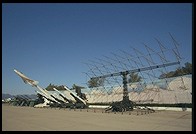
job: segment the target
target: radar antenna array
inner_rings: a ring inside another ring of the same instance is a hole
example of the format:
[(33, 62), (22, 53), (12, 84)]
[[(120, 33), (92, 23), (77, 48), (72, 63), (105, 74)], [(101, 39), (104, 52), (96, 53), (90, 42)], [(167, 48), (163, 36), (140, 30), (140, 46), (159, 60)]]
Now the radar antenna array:
[[(155, 86), (155, 81), (160, 78), (160, 74), (164, 74), (168, 73), (167, 67), (178, 65), (179, 67), (181, 58), (178, 49), (179, 45), (170, 33), (170, 36), (174, 44), (174, 48), (169, 49), (169, 47), (164, 46), (156, 37), (155, 39), (158, 44), (158, 51), (156, 51), (147, 45), (148, 44), (143, 43), (143, 48), (145, 48), (147, 54), (144, 53), (133, 47), (129, 47), (131, 48), (129, 52), (122, 50), (121, 49), (119, 54), (111, 53), (113, 57), (103, 56), (103, 59), (97, 57), (96, 60), (90, 60), (89, 59), (90, 63), (84, 63), (89, 67), (89, 71), (85, 73), (89, 78), (87, 84), (91, 91), (95, 91), (98, 96), (94, 101), (94, 103), (100, 103), (109, 102), (111, 105), (111, 111), (127, 111), (132, 110), (136, 104), (134, 98), (130, 98), (128, 86), (132, 85), (136, 82), (139, 86), (138, 86), (140, 90), (144, 90), (147, 85), (144, 84), (149, 83)], [(131, 74), (141, 78), (138, 80), (134, 80), (134, 77), (131, 78)], [(162, 78), (165, 79), (167, 85), (167, 78)], [(106, 93), (108, 97), (106, 99)], [(134, 90), (134, 88), (131, 89)]]

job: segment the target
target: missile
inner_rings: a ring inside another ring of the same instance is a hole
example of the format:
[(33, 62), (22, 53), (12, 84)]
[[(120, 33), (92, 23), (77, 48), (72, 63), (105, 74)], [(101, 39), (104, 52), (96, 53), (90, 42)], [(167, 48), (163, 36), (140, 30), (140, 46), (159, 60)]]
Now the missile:
[(61, 104), (60, 103), (53, 95), (50, 94), (52, 93), (50, 93), (45, 89), (42, 88), (37, 85), (36, 87), (46, 96), (48, 97), (46, 98), (48, 98), (54, 102)]
[(15, 69), (14, 68), (14, 72), (21, 77), (25, 84), (27, 84), (27, 83), (31, 85), (32, 86), (37, 86), (39, 82), (35, 80), (33, 80), (24, 75), (23, 73), (18, 71)]
[(52, 95), (46, 90), (38, 86), (38, 83), (40, 82), (31, 79), (26, 76), (21, 72), (20, 72), (15, 69), (14, 68), (14, 72), (21, 77), (24, 82), (25, 83), (37, 88), (38, 89), (40, 90), (42, 94), (41, 95), (49, 99), (49, 100), (53, 100), (52, 101), (60, 104), (60, 102), (56, 100), (54, 96)]
[(36, 90), (37, 94), (39, 94), (43, 97), (50, 102), (56, 103), (56, 101), (52, 100), (49, 98), (44, 94), (41, 92), (37, 91)]
[(49, 96), (44, 94), (44, 93), (37, 91), (37, 93), (41, 95), (49, 101), (53, 102), (54, 103), (62, 104), (65, 103), (65, 102), (57, 98), (53, 95), (52, 94), (50, 95)]
[(72, 91), (67, 87), (65, 85), (64, 87), (69, 93), (70, 91), (70, 95), (72, 95), (76, 100), (77, 102), (77, 100), (80, 101), (86, 105), (86, 103), (83, 99), (78, 96)]
[(73, 100), (67, 98), (65, 95), (55, 88), (53, 88), (55, 91), (59, 93), (59, 97), (60, 96), (65, 100), (70, 103), (76, 103), (74, 102), (73, 101)]
[(75, 100), (74, 101), (69, 99), (67, 99), (67, 98), (64, 94), (60, 93), (57, 89), (53, 89), (60, 94), (59, 95), (58, 97), (53, 94), (49, 92), (45, 89), (38, 86), (38, 84), (39, 82), (35, 80), (33, 80), (24, 75), (23, 73), (18, 71), (15, 69), (14, 68), (14, 72), (21, 77), (24, 82), (25, 83), (37, 88), (37, 90), (38, 88), (40, 92), (38, 93), (50, 101), (56, 103), (61, 104), (66, 103), (65, 100), (71, 103), (76, 103), (78, 101), (84, 103), (86, 106), (86, 102), (83, 99), (78, 96), (68, 88), (65, 85), (64, 87), (70, 94)]

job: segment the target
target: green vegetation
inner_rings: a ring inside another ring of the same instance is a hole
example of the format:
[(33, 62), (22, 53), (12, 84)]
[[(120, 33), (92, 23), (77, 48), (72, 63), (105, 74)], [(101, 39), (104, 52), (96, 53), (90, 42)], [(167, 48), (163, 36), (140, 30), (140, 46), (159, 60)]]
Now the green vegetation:
[(188, 62), (186, 62), (185, 65), (185, 67), (178, 68), (174, 71), (171, 71), (167, 73), (161, 74), (159, 77), (159, 79), (167, 78), (180, 76), (185, 75), (192, 74), (192, 64)]
[[(91, 78), (88, 82), (88, 87), (91, 88), (96, 87), (103, 86), (105, 79), (104, 78), (100, 78), (96, 77), (97, 78)], [(138, 75), (138, 73), (133, 72), (129, 74), (128, 83), (138, 82), (142, 80), (142, 77)]]
[(104, 80), (104, 78), (100, 78), (96, 77), (97, 78), (91, 78), (88, 82), (88, 87), (91, 88), (96, 87), (103, 86), (105, 78)]
[[(178, 68), (174, 71), (169, 71), (171, 72), (161, 74), (159, 77), (159, 79), (162, 79), (167, 78), (180, 76), (190, 74), (192, 74), (192, 64), (188, 62), (186, 62), (184, 67)], [(105, 79), (104, 78), (100, 78), (96, 77), (97, 78), (91, 78), (88, 82), (88, 87), (90, 88), (97, 87), (105, 85), (104, 84)], [(138, 82), (142, 80), (142, 77), (137, 74), (139, 73), (133, 72), (131, 74), (130, 72), (128, 79), (128, 83)], [(55, 85), (50, 83), (49, 86), (46, 87), (46, 90), (51, 91), (53, 91), (53, 88), (56, 88), (58, 90), (64, 90), (64, 87), (62, 85), (60, 86)], [(72, 89), (76, 89), (75, 90), (84, 88), (85, 87), (78, 86), (74, 84), (73, 83)]]
[(64, 85), (58, 86), (50, 83), (45, 89), (49, 91), (54, 91), (53, 88), (56, 88), (58, 90), (65, 90), (63, 86)]
[(80, 90), (86, 87), (79, 86), (75, 84), (73, 84), (71, 89), (76, 90), (74, 91)]
[(141, 81), (142, 77), (137, 74), (139, 73), (131, 72), (129, 75), (128, 83), (138, 82)]

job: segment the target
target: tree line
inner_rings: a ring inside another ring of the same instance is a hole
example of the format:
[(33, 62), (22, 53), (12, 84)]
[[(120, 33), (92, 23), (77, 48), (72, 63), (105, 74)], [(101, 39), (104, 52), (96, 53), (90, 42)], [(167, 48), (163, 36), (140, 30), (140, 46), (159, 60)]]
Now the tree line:
[[(176, 71), (172, 71), (165, 73), (164, 73), (159, 76), (159, 80), (160, 79), (175, 77), (185, 75), (192, 74), (192, 64), (188, 62), (186, 62), (183, 67), (180, 68), (180, 67), (175, 70)], [(103, 86), (105, 81), (105, 78), (101, 78), (95, 77), (97, 78), (91, 78), (87, 83), (88, 87), (91, 88), (96, 87)], [(127, 82), (129, 83), (138, 82), (142, 80), (142, 78), (139, 74), (135, 72), (131, 72), (128, 76), (128, 78)], [(53, 88), (56, 88), (58, 90), (65, 90), (63, 86), (64, 85), (58, 86), (50, 83), (49, 86), (46, 87), (46, 90), (51, 91), (53, 91)], [(76, 90), (84, 88), (85, 87), (78, 86), (75, 84), (74, 83), (71, 89), (75, 89)]]
[[(174, 71), (169, 71), (171, 72), (161, 74), (159, 77), (159, 79), (174, 77), (185, 75), (192, 74), (192, 64), (188, 62), (186, 62), (184, 67), (178, 68)], [(95, 77), (97, 78), (91, 78), (88, 82), (88, 84), (87, 82), (89, 88), (97, 87), (105, 85), (104, 84), (105, 78), (101, 78)], [(142, 80), (142, 77), (138, 75), (139, 74), (135, 72), (131, 72), (128, 76), (128, 78), (127, 82), (129, 83), (138, 82)]]
[(186, 66), (180, 68), (180, 67), (175, 70), (176, 71), (171, 71), (167, 73), (164, 73), (159, 76), (159, 79), (168, 78), (180, 76), (185, 75), (192, 74), (192, 64), (188, 62), (187, 61), (184, 65)]

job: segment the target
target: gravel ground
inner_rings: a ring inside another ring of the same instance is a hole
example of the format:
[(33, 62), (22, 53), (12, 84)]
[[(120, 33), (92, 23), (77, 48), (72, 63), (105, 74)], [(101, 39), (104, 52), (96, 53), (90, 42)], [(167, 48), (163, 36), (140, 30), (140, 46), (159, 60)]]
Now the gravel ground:
[(192, 112), (188, 111), (156, 111), (152, 113), (142, 112), (133, 111), (124, 113), (106, 113), (102, 110), (98, 109), (75, 109), (77, 110), (72, 109), (44, 108), (22, 107), (13, 106), (7, 105), (2, 104), (2, 131), (192, 131)]

